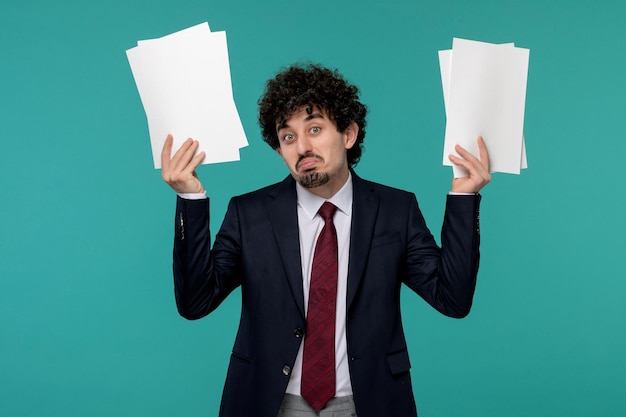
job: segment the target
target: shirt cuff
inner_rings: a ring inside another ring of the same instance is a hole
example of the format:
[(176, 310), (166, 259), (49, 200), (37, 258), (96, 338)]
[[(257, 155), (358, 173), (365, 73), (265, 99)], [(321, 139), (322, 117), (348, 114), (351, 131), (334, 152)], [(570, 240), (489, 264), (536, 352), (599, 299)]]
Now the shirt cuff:
[(177, 193), (179, 197), (184, 199), (191, 200), (195, 200), (206, 199), (207, 197), (206, 195), (206, 191), (202, 193)]

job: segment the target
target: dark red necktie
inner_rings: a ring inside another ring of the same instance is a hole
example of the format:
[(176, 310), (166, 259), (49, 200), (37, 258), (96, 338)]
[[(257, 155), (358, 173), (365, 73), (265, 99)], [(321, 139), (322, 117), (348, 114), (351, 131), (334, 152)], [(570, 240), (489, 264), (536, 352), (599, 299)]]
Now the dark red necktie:
[(325, 202), (318, 212), (323, 219), (325, 224), (317, 240), (314, 253), (311, 274), (305, 336), (304, 343), (301, 388), (302, 397), (318, 412), (334, 397), (336, 388), (335, 367), (335, 332), (338, 265), (338, 247), (336, 230), (333, 223), (333, 215), (338, 208), (331, 203)]

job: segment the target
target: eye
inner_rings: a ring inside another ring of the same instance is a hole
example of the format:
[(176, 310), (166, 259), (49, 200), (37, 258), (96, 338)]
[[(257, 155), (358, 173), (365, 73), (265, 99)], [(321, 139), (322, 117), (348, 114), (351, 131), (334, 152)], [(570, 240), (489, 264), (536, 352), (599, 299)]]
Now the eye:
[(291, 134), (285, 134), (283, 137), (283, 142), (291, 142), (295, 139), (295, 135)]
[(311, 133), (316, 134), (320, 132), (321, 132), (321, 128), (316, 126), (315, 126), (310, 129), (310, 131)]

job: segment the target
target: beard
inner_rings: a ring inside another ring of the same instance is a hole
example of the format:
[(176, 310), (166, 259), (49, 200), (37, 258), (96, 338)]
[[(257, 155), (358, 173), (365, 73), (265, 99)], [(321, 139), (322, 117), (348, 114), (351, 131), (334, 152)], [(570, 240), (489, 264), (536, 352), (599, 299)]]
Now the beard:
[[(329, 173), (325, 172), (320, 172), (311, 170), (310, 172), (305, 172), (304, 174), (296, 176), (296, 179), (299, 184), (305, 188), (309, 189), (318, 187), (323, 185), (329, 182), (330, 178)], [(305, 153), (307, 154), (301, 155), (296, 165), (296, 169), (299, 169), (300, 162), (306, 158), (315, 158), (324, 163), (324, 159), (319, 155), (309, 152)]]
[(313, 172), (297, 176), (296, 181), (302, 186), (307, 189), (314, 188), (321, 186), (329, 182), (331, 176), (326, 172)]

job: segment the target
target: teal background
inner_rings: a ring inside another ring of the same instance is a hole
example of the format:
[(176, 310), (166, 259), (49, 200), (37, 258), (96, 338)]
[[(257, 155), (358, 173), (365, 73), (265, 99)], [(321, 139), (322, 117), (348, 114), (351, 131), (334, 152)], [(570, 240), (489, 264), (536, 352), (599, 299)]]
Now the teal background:
[(531, 49), (525, 123), (529, 168), (519, 176), (497, 174), (482, 194), (482, 262), (472, 315), (461, 321), (441, 317), (411, 292), (403, 292), (403, 312), (412, 361), (415, 393), (421, 417), (558, 416), (626, 416), (626, 302), (623, 169), (626, 150), (626, 3), (622, 1), (333, 1), (299, 2), (278, 0), (204, 1), (66, 1), (3, 2), (0, 14), (0, 126), (2, 137), (0, 180), (0, 417), (52, 416), (216, 416), (230, 351), (238, 321), (240, 300), (236, 292), (213, 315), (190, 323), (176, 315), (171, 274), (174, 195), (152, 167), (146, 120), (124, 51), (140, 40), (156, 37), (208, 20), (213, 30), (227, 30), (235, 98), (250, 143), (239, 162), (200, 167), (199, 174), (212, 198), (212, 228), (218, 228), (230, 197), (282, 179), (288, 172), (278, 157), (261, 140), (256, 121), (256, 102), (266, 79), (283, 66), (302, 59), (337, 67), (362, 89), (362, 98), (370, 110), (366, 150), (357, 172), (363, 177), (415, 192), (430, 227), (437, 237), (452, 171), (441, 163), (445, 118), (436, 50), (451, 48), (452, 36), (497, 43), (512, 42)]

